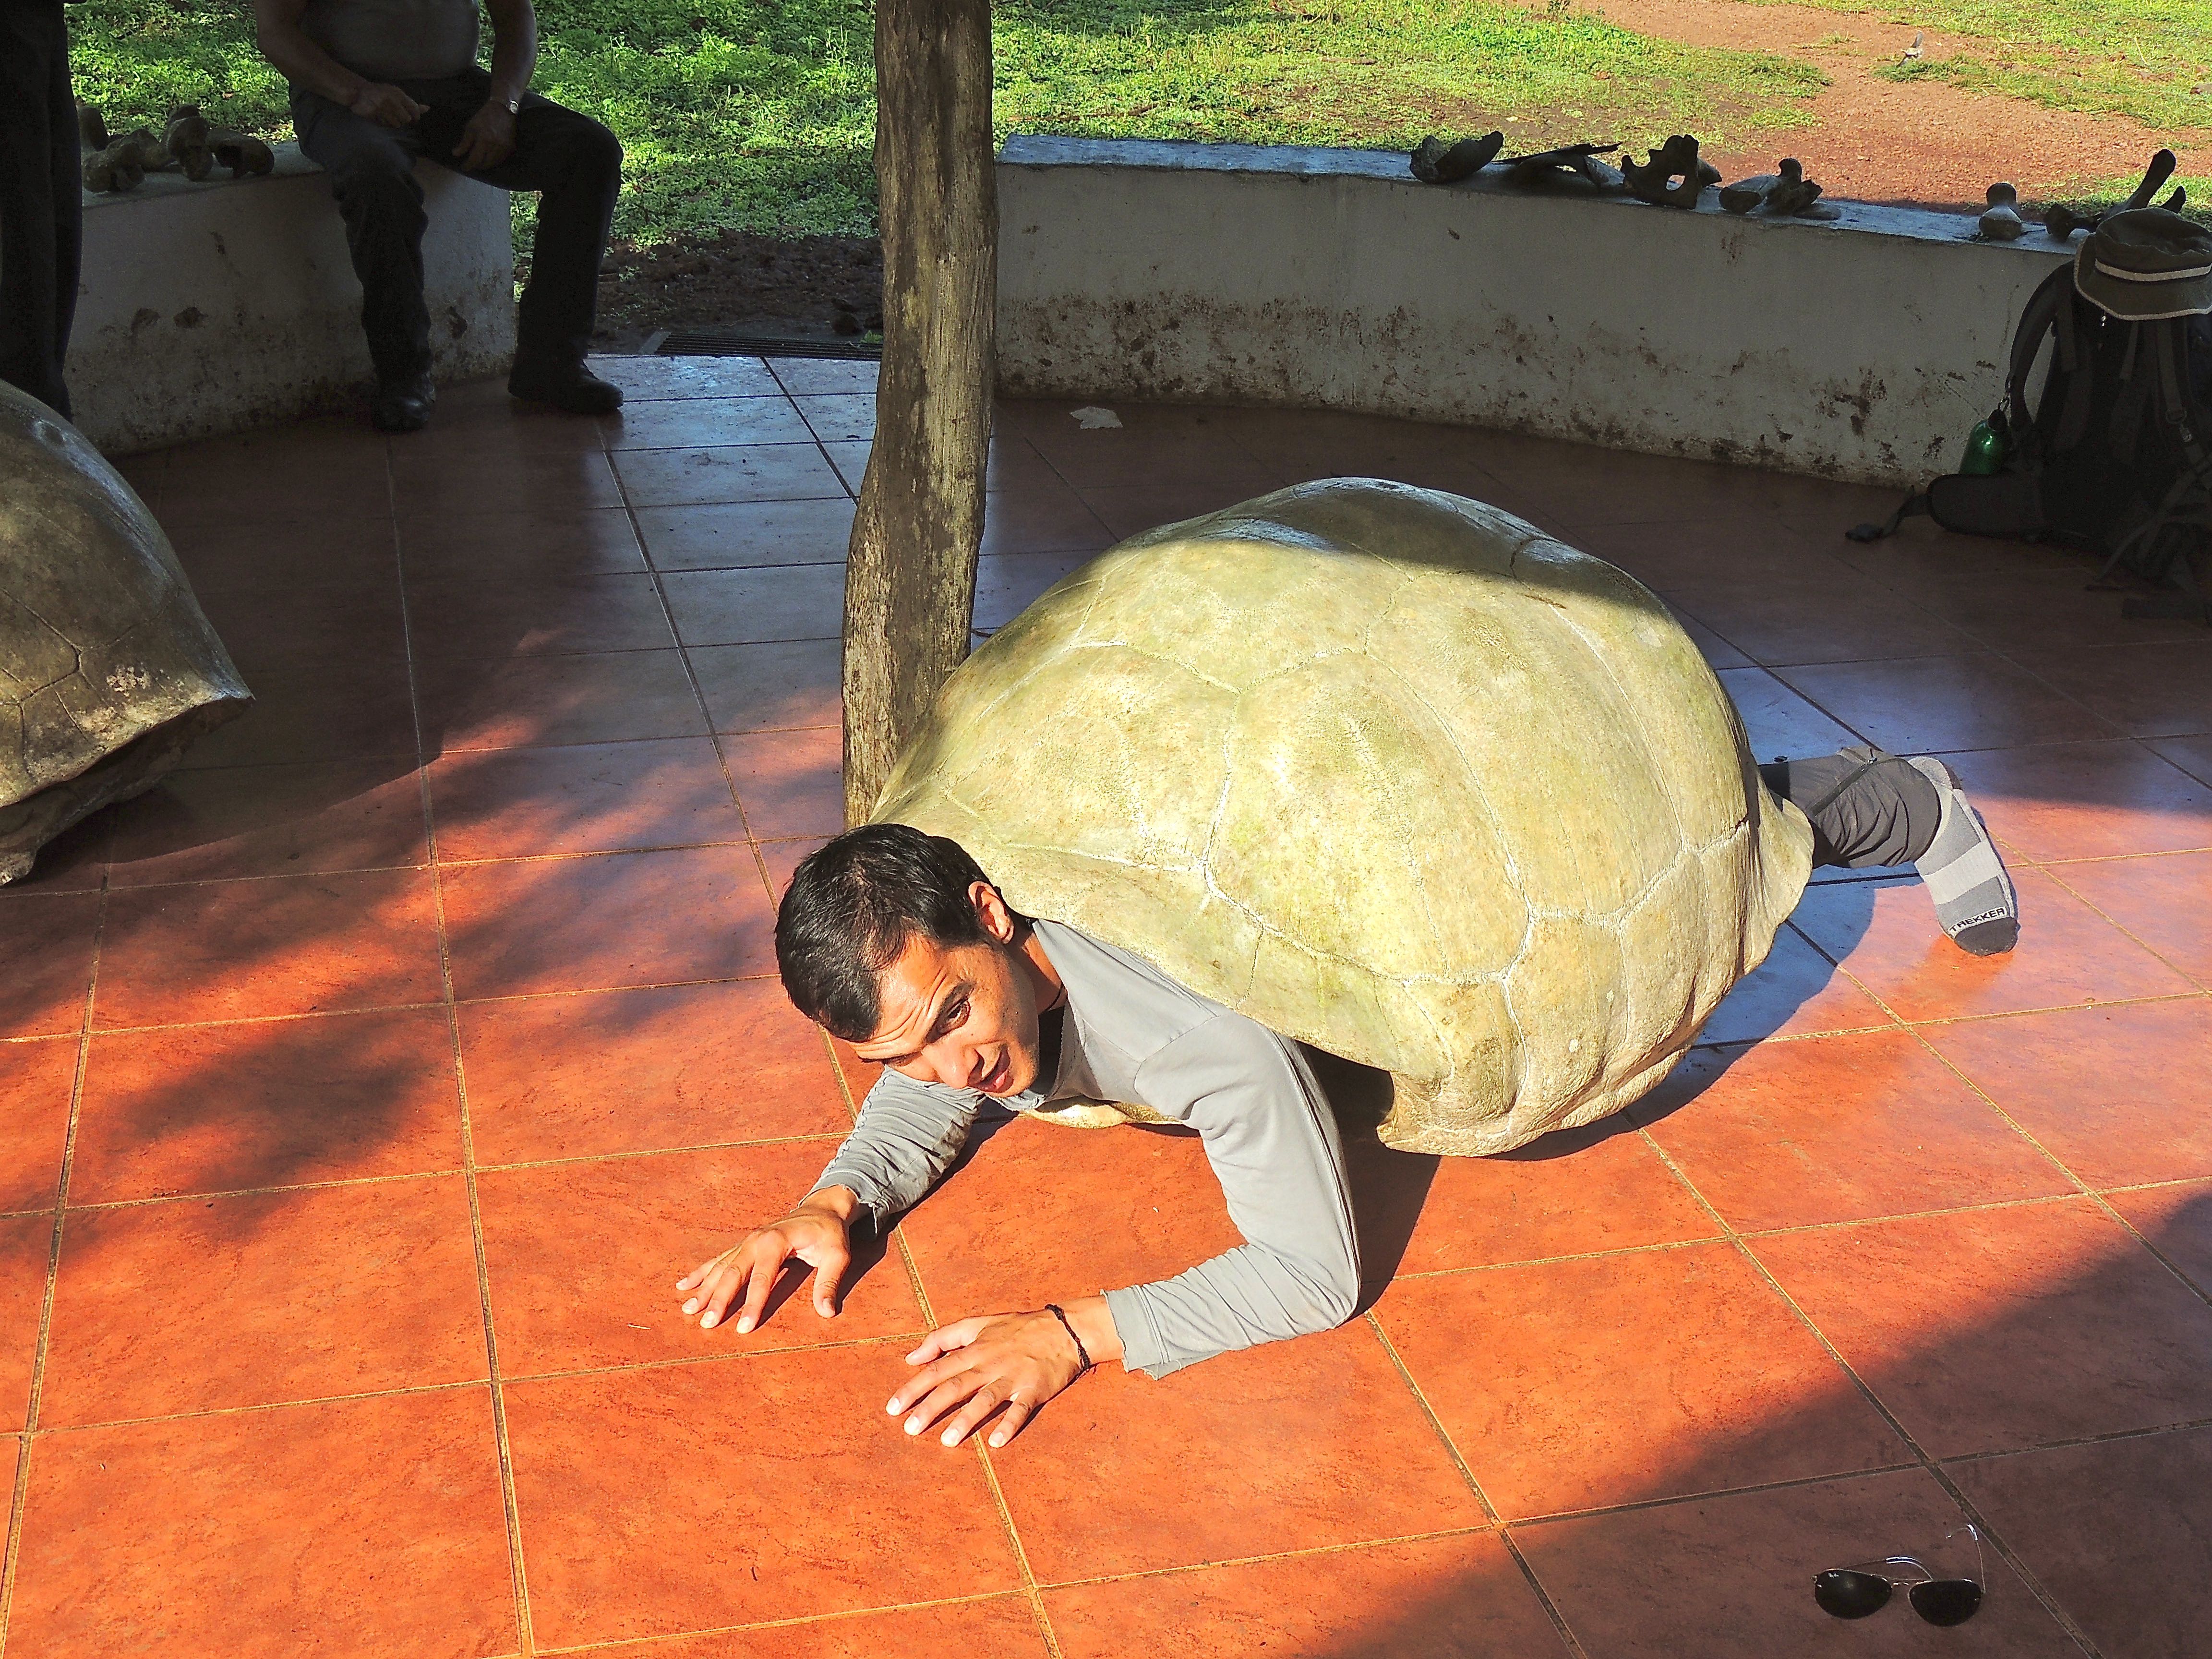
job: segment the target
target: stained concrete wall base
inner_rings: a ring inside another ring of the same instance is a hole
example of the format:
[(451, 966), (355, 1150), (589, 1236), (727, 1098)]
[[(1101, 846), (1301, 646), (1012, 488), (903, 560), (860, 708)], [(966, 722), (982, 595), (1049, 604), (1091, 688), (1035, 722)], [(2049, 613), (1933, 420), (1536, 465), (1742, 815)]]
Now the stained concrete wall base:
[(1712, 191), (1692, 211), (1613, 198), (1515, 191), (1491, 174), (1449, 187), (1418, 184), (1399, 153), (1016, 137), (1001, 150), (999, 359), (1002, 386), (1013, 395), (1188, 401), (1328, 408), (1519, 430), (1656, 453), (1754, 463), (1838, 478), (1903, 486), (1954, 465), (1967, 431), (1999, 401), (2012, 330), (2028, 295), (2067, 252), (2038, 233), (2014, 245), (1978, 242), (1972, 217), (1847, 204), (1835, 222), (1740, 217), (1722, 212)]
[[(86, 196), (84, 271), (67, 367), (76, 426), (106, 453), (123, 453), (353, 406), (374, 378), (360, 322), (361, 289), (351, 269), (343, 225), (323, 173), (286, 143), (270, 177), (192, 183), (179, 174), (154, 174), (131, 193)], [(423, 251), (435, 377), (445, 382), (504, 372), (514, 349), (514, 264), (507, 194), (425, 161), (417, 167), (429, 220)]]

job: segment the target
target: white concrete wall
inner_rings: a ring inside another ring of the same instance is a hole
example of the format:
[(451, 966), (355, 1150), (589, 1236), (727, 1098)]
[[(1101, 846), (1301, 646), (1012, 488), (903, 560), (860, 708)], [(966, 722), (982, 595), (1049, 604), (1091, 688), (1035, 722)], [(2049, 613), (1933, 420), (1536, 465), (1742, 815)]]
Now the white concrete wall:
[(1740, 219), (1707, 204), (1693, 212), (1609, 198), (1513, 191), (1488, 176), (1447, 188), (1413, 181), (1402, 155), (1376, 152), (1015, 137), (1000, 154), (999, 355), (1001, 386), (1016, 395), (1163, 399), (1331, 408), (1516, 429), (1647, 452), (1749, 462), (1848, 479), (1902, 485), (1954, 465), (1966, 434), (1998, 400), (2012, 328), (2029, 293), (2064, 252), (2037, 232), (2013, 245), (1974, 243), (1972, 217), (1850, 205), (1835, 223)]
[[(276, 172), (267, 178), (193, 184), (179, 174), (152, 174), (137, 191), (86, 197), (83, 278), (66, 368), (77, 427), (106, 453), (122, 453), (348, 406), (374, 379), (359, 319), (361, 290), (349, 264), (343, 227), (324, 175), (290, 144), (279, 147)], [(450, 381), (505, 370), (515, 344), (508, 196), (428, 162), (420, 164), (429, 220), (423, 253), (437, 379)]]

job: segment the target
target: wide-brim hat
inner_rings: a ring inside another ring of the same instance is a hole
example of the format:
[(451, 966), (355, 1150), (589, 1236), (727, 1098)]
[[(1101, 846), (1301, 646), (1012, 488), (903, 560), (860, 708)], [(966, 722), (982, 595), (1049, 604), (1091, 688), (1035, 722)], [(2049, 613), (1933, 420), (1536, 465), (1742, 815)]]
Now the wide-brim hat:
[(2212, 313), (2212, 231), (2171, 211), (2158, 207), (2123, 210), (2107, 216), (2081, 246), (2074, 266), (2075, 284), (2081, 295), (2113, 317), (2124, 321), (2152, 321)]

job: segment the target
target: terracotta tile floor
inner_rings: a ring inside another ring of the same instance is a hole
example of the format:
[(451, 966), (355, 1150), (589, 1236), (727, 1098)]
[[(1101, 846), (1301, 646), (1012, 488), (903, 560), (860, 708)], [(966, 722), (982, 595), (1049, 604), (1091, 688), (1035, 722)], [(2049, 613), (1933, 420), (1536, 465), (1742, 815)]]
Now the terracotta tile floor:
[[(0, 1628), (6, 1656), (598, 1654), (692, 1659), (929, 1655), (1663, 1656), (2201, 1654), (2212, 1612), (2212, 635), (2124, 617), (2062, 554), (1909, 532), (1868, 549), (1837, 533), (1890, 504), (1884, 492), (1512, 437), (1319, 413), (1124, 407), (1121, 430), (1079, 430), (1063, 404), (1001, 410), (977, 618), (988, 630), (1115, 536), (1304, 477), (1367, 471), (1488, 496), (1638, 574), (1674, 604), (1741, 707), (1761, 756), (1864, 740), (1948, 751), (2015, 863), (2027, 933), (2013, 957), (1973, 962), (1939, 939), (1916, 880), (1828, 872), (1674, 1077), (1626, 1115), (1493, 1160), (1441, 1162), (1352, 1144), (1371, 1306), (1344, 1329), (1149, 1380), (1095, 1375), (994, 1455), (902, 1437), (881, 1406), (930, 1321), (1171, 1272), (1236, 1237), (1194, 1140), (1013, 1122), (988, 1139), (870, 1260), (835, 1324), (791, 1298), (749, 1337), (679, 1319), (673, 1279), (811, 1182), (869, 1078), (791, 1012), (769, 975), (773, 892), (839, 820), (839, 568), (873, 425), (866, 365), (618, 360), (632, 402), (601, 426), (518, 413), (493, 385), (459, 388), (419, 438), (324, 420), (132, 461), (261, 701), (157, 791), (72, 832), (0, 906), (0, 1475), (12, 1468)], [(1899, 1607), (1846, 1628), (1813, 1607), (1814, 1570), (1929, 1542), (1967, 1515), (1990, 1530), (1987, 1609), (1943, 1633)]]

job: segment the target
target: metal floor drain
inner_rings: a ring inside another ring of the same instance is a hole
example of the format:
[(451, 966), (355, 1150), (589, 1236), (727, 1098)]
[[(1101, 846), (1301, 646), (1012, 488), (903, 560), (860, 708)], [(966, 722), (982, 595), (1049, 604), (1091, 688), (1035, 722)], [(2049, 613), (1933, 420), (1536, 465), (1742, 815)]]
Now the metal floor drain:
[(881, 360), (881, 343), (866, 343), (858, 340), (783, 337), (748, 333), (732, 328), (702, 327), (674, 329), (647, 343), (644, 355), (711, 356), (734, 356), (871, 361)]

